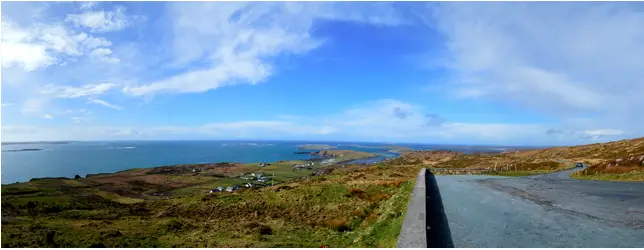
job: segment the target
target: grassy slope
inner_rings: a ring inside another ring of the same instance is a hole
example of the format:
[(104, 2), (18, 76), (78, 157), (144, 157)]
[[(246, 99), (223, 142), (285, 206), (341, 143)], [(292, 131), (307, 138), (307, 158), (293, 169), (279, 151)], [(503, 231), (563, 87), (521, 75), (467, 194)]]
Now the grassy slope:
[(462, 169), (483, 170), (485, 174), (509, 176), (522, 176), (548, 173), (568, 169), (574, 166), (576, 162), (583, 162), (591, 166), (582, 173), (572, 174), (574, 178), (584, 179), (630, 181), (642, 181), (644, 173), (644, 138), (625, 140), (607, 143), (585, 145), (569, 147), (558, 147), (536, 150), (527, 150), (516, 152), (509, 152), (501, 154), (477, 154), (469, 155), (446, 151), (422, 152), (406, 152), (402, 156), (392, 161), (398, 164), (425, 164), (434, 168), (445, 169), (448, 173), (450, 169), (459, 169), (458, 173), (463, 173)]
[[(578, 160), (594, 164), (574, 177), (585, 179), (644, 181), (640, 156), (644, 155), (644, 138), (603, 144), (524, 151), (514, 153), (467, 155), (451, 152), (408, 152), (401, 157), (368, 167), (353, 165), (337, 169), (330, 175), (300, 179), (310, 174), (307, 169), (296, 173), (290, 168), (294, 162), (282, 162), (260, 170), (254, 166), (233, 166), (222, 172), (227, 176), (235, 176), (242, 172), (256, 171), (271, 175), (275, 173), (284, 183), (271, 187), (210, 195), (200, 192), (225, 182), (233, 182), (238, 180), (212, 177), (203, 183), (205, 176), (185, 174), (181, 176), (141, 176), (145, 169), (123, 171), (121, 179), (106, 175), (76, 180), (43, 179), (24, 183), (2, 186), (2, 247), (80, 247), (97, 246), (120, 247), (318, 247), (324, 245), (331, 247), (394, 247), (396, 242), (416, 174), (422, 166), (447, 169), (498, 167), (494, 174), (514, 176), (550, 172), (566, 168)], [(184, 191), (170, 198), (138, 200), (129, 193), (122, 193), (133, 188), (131, 183), (122, 180), (144, 180), (172, 185)], [(108, 191), (98, 181), (111, 180)]]
[[(26, 183), (2, 187), (2, 208), (3, 218), (15, 218), (9, 222), (3, 219), (2, 232), (2, 247), (82, 247), (95, 246), (122, 247), (319, 247), (323, 244), (330, 247), (394, 247), (402, 222), (415, 177), (420, 166), (379, 165), (371, 167), (350, 166), (336, 171), (331, 175), (296, 181), (260, 189), (244, 190), (240, 192), (209, 195), (197, 192), (166, 199), (118, 203), (112, 201), (124, 198), (102, 193), (97, 194), (74, 192), (81, 195), (71, 195), (55, 188), (43, 187), (61, 185), (51, 180), (39, 180), (41, 186)], [(277, 164), (261, 170), (267, 173), (276, 172), (287, 173), (286, 169), (290, 164)], [(78, 183), (66, 181), (74, 186)]]
[(635, 171), (624, 173), (605, 173), (590, 175), (585, 175), (579, 171), (572, 174), (571, 173), (571, 177), (578, 179), (589, 180), (593, 180), (616, 181), (627, 181), (644, 182), (644, 171)]
[(594, 151), (592, 155), (601, 157), (601, 159), (597, 160), (589, 167), (581, 171), (577, 171), (570, 176), (577, 179), (600, 180), (625, 181), (644, 181), (644, 138), (637, 138), (639, 139), (625, 140), (603, 144), (597, 144), (591, 145), (590, 150)]

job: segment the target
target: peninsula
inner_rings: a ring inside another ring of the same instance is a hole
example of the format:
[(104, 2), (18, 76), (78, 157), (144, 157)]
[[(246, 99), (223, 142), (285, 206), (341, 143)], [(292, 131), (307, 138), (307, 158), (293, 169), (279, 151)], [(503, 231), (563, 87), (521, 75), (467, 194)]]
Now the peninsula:
[[(398, 239), (417, 174), (421, 168), (427, 168), (439, 175), (470, 174), (517, 176), (546, 174), (570, 169), (572, 178), (637, 182), (644, 181), (644, 138), (607, 143), (531, 150), (508, 153), (467, 154), (450, 151), (411, 151), (376, 164), (351, 164), (348, 160), (374, 156), (364, 152), (340, 150), (321, 150), (313, 153), (318, 156), (326, 156), (336, 161), (281, 161), (269, 163), (261, 162), (249, 164), (231, 163), (193, 164), (127, 170), (110, 174), (100, 174), (71, 178), (42, 178), (23, 183), (2, 185), (2, 247), (321, 247), (395, 247)], [(582, 170), (573, 169), (578, 161), (590, 166)], [(488, 189), (476, 186), (481, 193)]]

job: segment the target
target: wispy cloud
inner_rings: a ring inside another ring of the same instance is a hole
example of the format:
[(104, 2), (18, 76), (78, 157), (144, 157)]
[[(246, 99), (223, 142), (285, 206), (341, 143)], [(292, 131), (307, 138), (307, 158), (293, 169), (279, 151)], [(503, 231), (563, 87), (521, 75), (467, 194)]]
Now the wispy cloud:
[(89, 98), (87, 102), (88, 103), (101, 105), (105, 107), (111, 108), (113, 109), (122, 110), (123, 108), (117, 105), (112, 104), (106, 101), (100, 99), (90, 98)]
[(149, 96), (161, 93), (190, 93), (203, 92), (225, 86), (236, 84), (257, 84), (266, 80), (276, 70), (270, 59), (280, 55), (303, 54), (320, 46), (324, 40), (313, 38), (310, 30), (315, 19), (346, 20), (384, 25), (397, 25), (402, 23), (403, 18), (387, 7), (393, 7), (385, 3), (360, 5), (365, 11), (355, 11), (349, 6), (333, 3), (249, 3), (237, 2), (215, 3), (211, 2), (189, 3), (171, 3), (169, 11), (174, 19), (172, 28), (174, 53), (178, 66), (193, 62), (202, 62), (214, 66), (188, 71), (166, 78), (135, 86), (130, 86), (123, 89), (124, 93), (135, 96)]
[(451, 58), (444, 63), (454, 74), (453, 88), (459, 96), (468, 98), (473, 97), (513, 103), (557, 117), (583, 117), (589, 114), (601, 115), (608, 121), (621, 117), (631, 117), (630, 123), (640, 123), (644, 121), (638, 109), (644, 105), (644, 100), (638, 93), (644, 93), (644, 84), (640, 83), (644, 76), (644, 49), (641, 45), (644, 39), (644, 14), (629, 3), (553, 3), (444, 3), (433, 5), (433, 20), (431, 24), (446, 36), (446, 47)]
[[(201, 125), (168, 127), (163, 125), (110, 127), (95, 126), (82, 133), (79, 138), (107, 138), (117, 135), (121, 138), (156, 138), (171, 135), (246, 138), (271, 136), (277, 138), (329, 138), (355, 140), (509, 143), (529, 141), (533, 143), (565, 143), (607, 140), (644, 132), (639, 107), (643, 107), (644, 55), (644, 14), (623, 3), (483, 3), (438, 3), (422, 13), (433, 30), (443, 36), (436, 39), (445, 43), (439, 57), (448, 74), (439, 78), (449, 84), (434, 87), (431, 94), (442, 95), (453, 94), (458, 97), (538, 111), (550, 123), (460, 122), (441, 110), (399, 100), (382, 100), (364, 103), (321, 114), (294, 117), (272, 114), (275, 119), (255, 119), (251, 117), (230, 122), (205, 122)], [(117, 4), (86, 2), (66, 5), (75, 8), (72, 14), (46, 8), (2, 13), (2, 81), (13, 87), (10, 101), (22, 106), (23, 114), (38, 118), (56, 117), (55, 122), (81, 123), (92, 113), (80, 111), (88, 106), (99, 105), (116, 110), (129, 109), (111, 101), (135, 96), (150, 100), (160, 94), (201, 93), (236, 84), (262, 84), (281, 71), (280, 60), (286, 56), (301, 57), (324, 46), (336, 45), (316, 31), (318, 22), (335, 21), (350, 22), (390, 28), (415, 21), (398, 11), (396, 3), (240, 2), (179, 2), (167, 4), (162, 14), (162, 37), (149, 27), (138, 26), (137, 8), (126, 9)], [(73, 137), (79, 125), (55, 128), (11, 127), (7, 130), (20, 136), (40, 136)], [(133, 36), (146, 38), (128, 42), (123, 41)], [(428, 4), (420, 3), (413, 6), (418, 11)], [(430, 58), (432, 66), (436, 66), (436, 58)]]
[[(124, 139), (131, 138), (208, 138), (231, 139), (240, 138), (263, 139), (307, 138), (324, 138), (328, 140), (387, 141), (396, 142), (424, 142), (445, 143), (466, 142), (476, 144), (521, 144), (528, 140), (534, 144), (569, 144), (575, 142), (590, 142), (602, 139), (609, 140), (622, 137), (623, 132), (616, 129), (577, 129), (554, 138), (543, 136), (551, 124), (470, 123), (449, 121), (436, 114), (429, 113), (420, 106), (397, 100), (388, 99), (359, 104), (334, 114), (310, 116), (302, 116), (295, 120), (282, 119), (227, 122), (217, 122), (194, 126), (100, 127), (86, 128), (96, 134), (83, 133), (83, 138), (101, 139), (120, 131), (119, 136)], [(52, 133), (59, 137), (68, 136), (64, 139), (76, 139), (72, 127), (59, 127), (53, 130), (38, 127), (38, 135)], [(397, 107), (407, 113), (406, 119), (399, 119), (394, 111)], [(111, 105), (101, 100), (92, 99), (94, 103), (101, 105)], [(72, 119), (79, 123), (85, 119)], [(12, 136), (28, 136), (23, 133)]]
[(57, 114), (62, 115), (71, 115), (75, 114), (90, 115), (93, 113), (91, 110), (85, 109), (67, 109), (59, 111), (58, 110)]
[[(74, 24), (75, 26), (89, 28), (91, 32), (108, 32), (121, 30), (129, 26), (130, 22), (126, 14), (126, 11), (124, 7), (118, 7), (113, 11), (89, 11), (78, 14), (68, 14), (65, 20)], [(86, 9), (91, 9), (92, 4), (86, 3), (80, 7)]]
[(29, 72), (56, 64), (62, 64), (66, 61), (86, 54), (95, 49), (108, 47), (113, 44), (104, 38), (100, 37), (95, 37), (82, 32), (78, 33), (61, 24), (53, 23), (46, 24), (42, 23), (36, 23), (26, 27), (21, 26), (13, 22), (9, 19), (3, 17), (2, 26), (2, 52), (3, 50), (2, 63), (2, 67), (17, 67)]
[(69, 118), (72, 122), (76, 123), (80, 123), (88, 121), (91, 118), (85, 117), (71, 117)]
[[(299, 117), (296, 121), (284, 119), (239, 121), (233, 122), (217, 122), (193, 126), (95, 126), (83, 127), (83, 132), (78, 134), (74, 126), (56, 127), (31, 127), (9, 126), (12, 130), (5, 132), (7, 138), (48, 138), (53, 136), (57, 139), (65, 140), (78, 139), (92, 139), (96, 140), (108, 138), (137, 139), (164, 139), (197, 138), (230, 139), (269, 139), (322, 138), (326, 140), (412, 142), (455, 143), (464, 141), (473, 144), (523, 144), (527, 141), (533, 144), (566, 144), (604, 140), (613, 140), (623, 135), (623, 131), (615, 129), (571, 130), (570, 134), (557, 134), (557, 138), (543, 136), (548, 129), (549, 124), (469, 123), (447, 121), (439, 116), (432, 114), (425, 116), (426, 111), (418, 106), (396, 100), (382, 100), (360, 104), (338, 113), (318, 116)], [(404, 107), (409, 114), (405, 119), (399, 119), (393, 111), (396, 107)], [(73, 122), (80, 123), (87, 119), (72, 117)], [(428, 126), (428, 122), (434, 119), (441, 120)], [(98, 99), (97, 104), (102, 102)]]
[(83, 10), (88, 10), (94, 8), (97, 4), (97, 2), (95, 1), (88, 1), (84, 2), (81, 2), (80, 5), (80, 9)]
[(44, 119), (53, 119), (53, 116), (49, 114), (46, 114), (42, 116)]
[(36, 113), (40, 112), (49, 100), (49, 99), (45, 97), (40, 97), (42, 98), (32, 98), (28, 99), (23, 103), (21, 111), (24, 113)]
[(44, 94), (53, 96), (57, 98), (75, 98), (89, 96), (95, 96), (103, 94), (118, 85), (111, 83), (102, 83), (100, 84), (90, 84), (77, 87), (70, 86), (50, 85), (45, 86), (45, 89), (40, 92)]

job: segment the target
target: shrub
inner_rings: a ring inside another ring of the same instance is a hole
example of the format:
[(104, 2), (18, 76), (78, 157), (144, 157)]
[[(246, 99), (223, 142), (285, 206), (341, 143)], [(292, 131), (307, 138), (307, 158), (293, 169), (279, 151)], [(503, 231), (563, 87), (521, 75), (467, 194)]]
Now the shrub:
[(266, 225), (255, 222), (250, 222), (252, 223), (248, 223), (243, 227), (245, 228), (252, 233), (257, 233), (261, 235), (269, 235), (273, 234), (273, 231), (271, 227)]
[(337, 231), (343, 232), (349, 230), (349, 229), (347, 226), (347, 219), (343, 218), (341, 219), (333, 219), (329, 221), (325, 222), (327, 227)]
[(366, 192), (358, 188), (351, 188), (349, 191), (349, 196), (357, 197), (361, 199), (364, 199), (366, 195)]
[(166, 231), (175, 232), (181, 231), (184, 227), (185, 226), (181, 221), (174, 219), (172, 219), (165, 223), (165, 229)]

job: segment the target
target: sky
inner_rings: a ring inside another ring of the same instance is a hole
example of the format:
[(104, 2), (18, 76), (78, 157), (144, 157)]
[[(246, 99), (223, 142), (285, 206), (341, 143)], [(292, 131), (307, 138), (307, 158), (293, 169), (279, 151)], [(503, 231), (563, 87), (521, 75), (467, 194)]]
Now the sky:
[(358, 141), (445, 144), (526, 145), (570, 145), (603, 142), (644, 136), (644, 81), (644, 5), (640, 3), (486, 2), (121, 2), (2, 2), (1, 141), (80, 140), (197, 140), (208, 139)]

